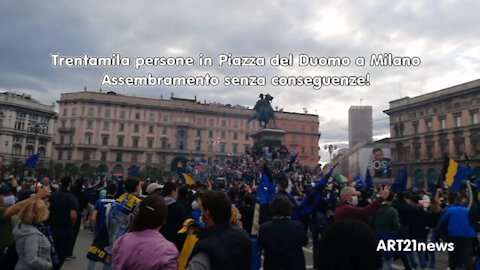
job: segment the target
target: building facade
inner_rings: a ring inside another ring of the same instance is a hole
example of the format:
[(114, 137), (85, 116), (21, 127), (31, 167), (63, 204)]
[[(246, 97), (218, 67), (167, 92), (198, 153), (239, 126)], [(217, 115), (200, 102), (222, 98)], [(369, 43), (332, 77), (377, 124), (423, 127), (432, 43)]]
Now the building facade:
[(55, 105), (44, 105), (33, 99), (28, 95), (9, 92), (0, 93), (0, 155), (2, 156), (3, 166), (8, 165), (15, 160), (24, 163), (31, 155), (39, 153), (39, 164), (49, 165), (51, 158), (52, 147), (55, 119), (56, 118)]
[(348, 127), (349, 135), (349, 148), (353, 147), (359, 143), (368, 143), (372, 141), (373, 135), (372, 110), (372, 106), (351, 106), (349, 110), (349, 123)]
[[(127, 96), (114, 93), (86, 92), (62, 93), (59, 101), (58, 129), (55, 138), (55, 160), (64, 163), (74, 163), (80, 168), (87, 165), (97, 167), (99, 172), (107, 174), (126, 175), (127, 168), (133, 165), (141, 167), (158, 167), (164, 169), (174, 169), (179, 161), (192, 160), (202, 160), (210, 164), (227, 164), (254, 144), (249, 134), (259, 129), (257, 121), (247, 122), (253, 114), (253, 110), (238, 106), (233, 106), (214, 103), (202, 103), (195, 100), (175, 98), (165, 99), (153, 99)], [(299, 162), (313, 166), (318, 163), (319, 120), (317, 115), (275, 112), (277, 127), (288, 131), (283, 142), (291, 150), (299, 153)]]
[(469, 157), (471, 167), (480, 175), (480, 126), (479, 119), (480, 97), (480, 80), (473, 81), (434, 92), (412, 98), (407, 97), (390, 102), (390, 108), (384, 112), (390, 116), (391, 149), (393, 170), (397, 171), (407, 165), (410, 181), (416, 181), (417, 185), (427, 186), (436, 182), (442, 170), (444, 153), (466, 167), (464, 153)]

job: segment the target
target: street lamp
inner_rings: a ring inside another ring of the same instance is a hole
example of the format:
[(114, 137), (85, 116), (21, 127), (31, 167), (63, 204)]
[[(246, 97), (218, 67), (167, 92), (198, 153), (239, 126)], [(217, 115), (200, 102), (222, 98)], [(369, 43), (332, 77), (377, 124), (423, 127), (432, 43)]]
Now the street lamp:
[(332, 160), (332, 155), (333, 151), (337, 149), (337, 145), (334, 145), (330, 144), (328, 145), (324, 145), (324, 150), (326, 151), (327, 149), (330, 155), (330, 163)]

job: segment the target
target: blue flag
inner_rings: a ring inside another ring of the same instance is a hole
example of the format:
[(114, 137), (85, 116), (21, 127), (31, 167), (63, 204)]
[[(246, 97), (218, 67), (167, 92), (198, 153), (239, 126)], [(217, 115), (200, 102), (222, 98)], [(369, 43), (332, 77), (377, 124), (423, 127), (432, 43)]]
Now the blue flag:
[(407, 181), (407, 167), (404, 167), (399, 173), (397, 177), (391, 187), (391, 190), (396, 192), (401, 191), (406, 191)]
[(356, 176), (355, 175), (354, 181), (356, 181), (359, 186), (359, 187), (363, 188), (367, 188), (367, 186), (365, 182), (365, 181), (360, 173)]
[(251, 238), (252, 244), (252, 263), (251, 268), (252, 270), (256, 270), (260, 269), (261, 265), (261, 257), (260, 250), (257, 237), (256, 236), (252, 236)]
[(136, 176), (137, 172), (139, 171), (140, 167), (136, 166), (132, 166), (127, 169), (127, 170), (129, 174), (133, 177)]
[(258, 196), (260, 200), (260, 204), (262, 204), (269, 203), (275, 193), (275, 183), (269, 179), (269, 178), (268, 174), (264, 173), (263, 173), (261, 178), (260, 179), (258, 189)]
[(39, 156), (39, 154), (33, 154), (33, 155), (29, 157), (25, 163), (25, 168), (35, 168), (37, 165), (38, 160)]
[(372, 178), (370, 174), (369, 170), (367, 167), (366, 175), (365, 184), (366, 182), (366, 187), (368, 188), (373, 187), (373, 183)]
[(304, 197), (301, 203), (297, 209), (292, 213), (292, 218), (299, 218), (300, 216), (304, 216), (308, 215), (312, 213), (316, 206), (323, 198), (323, 191), (324, 187), (334, 170), (338, 163), (333, 166), (325, 176), (319, 181), (318, 181), (306, 197)]

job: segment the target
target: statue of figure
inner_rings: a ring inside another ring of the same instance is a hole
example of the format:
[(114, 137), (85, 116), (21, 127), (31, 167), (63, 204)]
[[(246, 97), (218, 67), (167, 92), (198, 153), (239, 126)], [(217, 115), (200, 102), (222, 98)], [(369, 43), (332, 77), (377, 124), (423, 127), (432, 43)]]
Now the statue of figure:
[(249, 122), (253, 120), (253, 119), (257, 119), (259, 122), (260, 127), (265, 128), (267, 127), (269, 121), (272, 120), (275, 128), (276, 128), (276, 125), (274, 117), (274, 111), (270, 103), (273, 99), (272, 95), (267, 94), (267, 95), (260, 94), (259, 98), (260, 98), (256, 103), (254, 107), (255, 113), (248, 121)]

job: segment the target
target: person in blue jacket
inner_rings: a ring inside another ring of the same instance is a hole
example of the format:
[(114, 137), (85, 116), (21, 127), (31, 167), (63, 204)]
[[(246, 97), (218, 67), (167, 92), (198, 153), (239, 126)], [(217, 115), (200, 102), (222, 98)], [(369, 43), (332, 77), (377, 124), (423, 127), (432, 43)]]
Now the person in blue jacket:
[(476, 240), (476, 234), (474, 229), (471, 225), (469, 219), (469, 211), (466, 205), (468, 200), (466, 196), (453, 192), (450, 198), (451, 206), (447, 207), (443, 215), (438, 222), (436, 231), (437, 233), (446, 232), (446, 242), (454, 244), (454, 249), (449, 252), (449, 265), (450, 269), (455, 269), (460, 266), (465, 265), (465, 269), (472, 269), (473, 263), (473, 245)]

